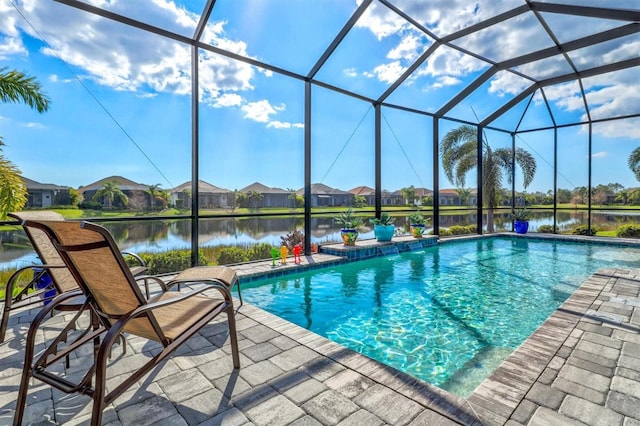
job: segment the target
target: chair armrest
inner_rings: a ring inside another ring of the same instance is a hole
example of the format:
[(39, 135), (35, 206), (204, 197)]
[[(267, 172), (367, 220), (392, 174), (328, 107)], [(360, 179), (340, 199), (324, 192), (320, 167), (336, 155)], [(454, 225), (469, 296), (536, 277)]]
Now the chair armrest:
[(231, 303), (231, 292), (223, 285), (219, 285), (216, 284), (212, 285), (207, 285), (186, 293), (177, 293), (181, 295), (170, 299), (150, 303), (139, 307), (130, 314), (132, 318), (146, 312), (173, 304), (182, 301), (199, 294), (212, 289), (218, 290), (223, 296), (227, 303)]
[(159, 277), (154, 275), (140, 275), (134, 277), (136, 281), (144, 281), (145, 286), (147, 293), (147, 297), (149, 297), (149, 292), (148, 288), (149, 281), (151, 281), (155, 282), (161, 286), (163, 292), (165, 292), (169, 290), (170, 286), (168, 286), (166, 282)]
[(128, 256), (132, 257), (138, 262), (140, 266), (147, 266), (145, 262), (138, 254), (131, 252), (126, 251), (122, 251), (121, 253), (123, 257)]
[[(23, 272), (33, 270), (34, 268), (43, 269), (65, 268), (65, 265), (28, 265), (30, 266), (23, 267), (15, 271), (9, 278), (6, 285), (5, 292), (5, 298), (7, 302), (14, 298), (13, 293), (14, 288), (18, 283), (18, 279)], [(25, 287), (15, 298), (21, 298), (27, 290), (36, 284), (36, 280), (32, 278)], [(35, 296), (39, 294), (44, 292), (44, 290), (32, 293), (30, 296)], [(6, 306), (11, 304), (8, 302)]]

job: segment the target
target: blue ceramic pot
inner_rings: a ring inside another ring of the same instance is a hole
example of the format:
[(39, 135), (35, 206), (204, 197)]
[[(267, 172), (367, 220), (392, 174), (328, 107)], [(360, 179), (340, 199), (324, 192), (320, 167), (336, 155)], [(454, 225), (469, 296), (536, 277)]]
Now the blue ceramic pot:
[(526, 234), (528, 230), (529, 225), (529, 221), (514, 221), (514, 228), (516, 233), (522, 234)]
[(395, 225), (374, 225), (374, 234), (378, 242), (384, 242), (391, 241), (395, 231)]

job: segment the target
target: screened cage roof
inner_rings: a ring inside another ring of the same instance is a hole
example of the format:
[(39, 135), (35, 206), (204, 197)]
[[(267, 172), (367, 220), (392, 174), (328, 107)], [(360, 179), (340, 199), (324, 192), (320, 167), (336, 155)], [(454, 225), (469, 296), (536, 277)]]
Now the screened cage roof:
[[(518, 132), (530, 102), (546, 105), (547, 116), (537, 122), (543, 127), (565, 124), (570, 120), (557, 107), (580, 113), (580, 122), (637, 116), (640, 112), (638, 67), (640, 63), (640, 8), (637, 0), (543, 1), (509, 0), (451, 1), (427, 2), (412, 0), (307, 1), (293, 0), (264, 1), (240, 0), (189, 0), (141, 2), (57, 0), (66, 5), (202, 48), (202, 67), (220, 68), (227, 57), (255, 66), (265, 73), (279, 73), (378, 104), (395, 105), (435, 115)], [(117, 31), (105, 23), (104, 31)], [(515, 112), (508, 120), (501, 120), (506, 114)], [(233, 33), (224, 33), (223, 28), (233, 28)]]
[[(53, 107), (43, 116), (14, 106), (0, 106), (4, 152), (31, 179), (78, 187), (114, 174), (145, 183), (161, 182), (167, 188), (192, 180), (192, 166), (199, 163), (191, 147), (196, 145), (199, 159), (224, 157), (230, 160), (201, 170), (201, 178), (219, 187), (240, 189), (253, 182), (280, 188), (302, 188), (308, 180), (344, 190), (361, 186), (375, 187), (376, 136), (383, 146), (379, 169), (389, 170), (380, 185), (391, 192), (408, 185), (434, 187), (434, 148), (447, 131), (462, 123), (481, 125), (494, 145), (510, 143), (509, 132), (522, 144), (528, 133), (534, 140), (541, 162), (553, 164), (552, 129), (558, 129), (560, 161), (563, 147), (580, 151), (581, 169), (588, 170), (587, 158), (593, 158), (593, 180), (614, 179), (631, 188), (637, 180), (625, 164), (640, 139), (640, 3), (636, 0), (568, 0), (538, 1), (516, 0), (321, 0), (0, 0), (0, 68), (18, 69), (36, 77), (51, 97)], [(572, 187), (589, 184), (578, 170), (565, 186)], [(543, 192), (554, 186), (540, 175), (536, 188)], [(50, 163), (58, 164), (53, 177), (48, 173)], [(101, 167), (85, 160), (99, 158)], [(405, 168), (408, 173), (393, 173), (396, 168)], [(614, 177), (604, 170), (620, 170)], [(255, 155), (263, 160), (252, 164)], [(358, 156), (357, 164), (347, 158)]]

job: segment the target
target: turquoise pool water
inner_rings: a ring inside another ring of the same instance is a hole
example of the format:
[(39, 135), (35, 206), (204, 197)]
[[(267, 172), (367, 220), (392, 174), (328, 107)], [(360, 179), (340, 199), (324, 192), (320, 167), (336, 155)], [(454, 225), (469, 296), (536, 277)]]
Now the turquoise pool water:
[(352, 349), (418, 378), (465, 397), (485, 378), (578, 288), (587, 277), (601, 267), (637, 267), (640, 263), (640, 249), (597, 244), (506, 238), (481, 239), (451, 242), (423, 250), (376, 258), (247, 284), (242, 291), (246, 301)]

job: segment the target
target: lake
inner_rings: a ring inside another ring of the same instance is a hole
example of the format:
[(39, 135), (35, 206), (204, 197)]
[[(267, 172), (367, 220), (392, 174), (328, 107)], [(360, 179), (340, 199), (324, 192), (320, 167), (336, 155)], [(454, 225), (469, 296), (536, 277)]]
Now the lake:
[[(280, 237), (296, 229), (304, 230), (303, 217), (272, 218), (266, 217), (252, 218), (212, 218), (200, 219), (200, 246), (216, 246), (220, 245), (244, 247), (258, 243), (266, 243), (277, 246), (281, 244)], [(137, 252), (160, 252), (172, 249), (190, 249), (191, 228), (189, 220), (183, 219), (174, 220), (152, 220), (103, 223), (111, 231), (121, 249)], [(23, 231), (2, 231), (0, 235), (0, 268), (19, 267), (26, 266), (38, 260), (29, 246)], [(640, 212), (610, 211), (592, 212), (592, 225), (599, 229), (614, 229), (625, 223), (640, 223)], [(315, 243), (340, 242), (340, 226), (330, 217), (311, 218), (311, 242)], [(579, 224), (587, 224), (587, 211), (558, 211), (557, 224), (561, 232), (568, 230)], [(440, 226), (445, 228), (456, 225), (476, 224), (476, 213), (467, 214), (447, 215), (440, 215)], [(534, 232), (540, 225), (553, 225), (553, 210), (533, 211), (529, 230)], [(495, 231), (511, 231), (511, 222), (508, 214), (495, 214)], [(359, 239), (374, 238), (372, 227), (368, 224), (360, 233)], [(402, 228), (408, 225), (405, 218), (396, 218), (396, 228)]]

